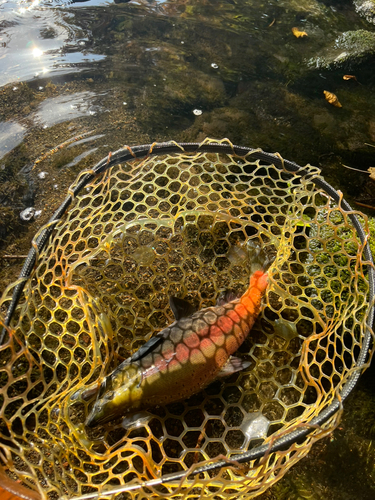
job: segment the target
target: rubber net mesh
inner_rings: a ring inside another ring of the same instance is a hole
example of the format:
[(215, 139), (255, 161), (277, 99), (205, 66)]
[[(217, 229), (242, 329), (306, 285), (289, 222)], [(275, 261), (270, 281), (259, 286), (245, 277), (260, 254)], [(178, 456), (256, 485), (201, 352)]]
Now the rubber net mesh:
[[(190, 498), (225, 499), (250, 498), (265, 490), (308, 452), (313, 442), (330, 432), (336, 424), (337, 416), (285, 451), (266, 454), (262, 459), (241, 466), (229, 458), (262, 443), (271, 443), (285, 432), (305, 426), (330, 403), (355, 366), (366, 326), (369, 287), (362, 255), (363, 247), (345, 212), (323, 191), (315, 187), (311, 179), (319, 175), (319, 169), (306, 165), (303, 177), (250, 158), (219, 154), (188, 154), (182, 153), (116, 165), (85, 187), (56, 226), (47, 246), (39, 255), (8, 330), (5, 344), (0, 349), (0, 459), (4, 474), (17, 483), (37, 492), (41, 498), (71, 498), (90, 493), (99, 498), (137, 499), (148, 498)], [(200, 308), (215, 305), (219, 293), (230, 288), (239, 294), (247, 288), (249, 277), (249, 249), (255, 241), (274, 261), (269, 271), (269, 284), (261, 313), (248, 338), (240, 348), (239, 356), (252, 362), (248, 369), (211, 385), (188, 400), (150, 409), (146, 418), (86, 429), (84, 423), (92, 404), (73, 395), (102, 378), (152, 336), (174, 320), (168, 304), (169, 296), (183, 297)], [(178, 471), (187, 471), (184, 479), (155, 486), (130, 487)], [(227, 467), (194, 475), (194, 468), (227, 456)], [(0, 304), (4, 316), (16, 283), (6, 289)], [(117, 486), (126, 491), (113, 496), (104, 492)]]

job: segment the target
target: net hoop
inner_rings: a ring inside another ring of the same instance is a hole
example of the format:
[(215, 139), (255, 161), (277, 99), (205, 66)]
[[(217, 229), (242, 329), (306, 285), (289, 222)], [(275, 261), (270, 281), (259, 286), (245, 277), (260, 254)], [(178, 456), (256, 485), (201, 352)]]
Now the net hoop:
[[(4, 322), (5, 326), (0, 336), (0, 345), (3, 344), (6, 333), (25, 285), (30, 277), (39, 253), (46, 245), (56, 225), (67, 211), (75, 197), (98, 175), (105, 172), (115, 165), (137, 159), (141, 159), (175, 153), (219, 153), (247, 157), (247, 159), (257, 160), (283, 168), (287, 172), (304, 177), (309, 176), (309, 180), (317, 187), (325, 191), (346, 212), (358, 235), (364, 247), (363, 254), (367, 263), (369, 290), (369, 302), (370, 306), (367, 317), (367, 327), (356, 366), (331, 403), (316, 417), (306, 426), (296, 430), (288, 432), (274, 441), (271, 446), (267, 444), (258, 446), (249, 451), (232, 456), (229, 461), (241, 463), (261, 459), (264, 455), (287, 448), (297, 441), (304, 438), (315, 428), (324, 424), (341, 409), (342, 405), (354, 388), (368, 360), (372, 339), (371, 329), (374, 317), (374, 308), (375, 274), (372, 255), (365, 232), (356, 214), (338, 191), (320, 177), (314, 176), (296, 163), (283, 159), (280, 155), (268, 153), (259, 150), (231, 144), (225, 139), (218, 143), (205, 142), (201, 143), (177, 143), (173, 141), (135, 146), (131, 148), (127, 146), (111, 153), (100, 161), (91, 169), (82, 175), (78, 182), (52, 216), (36, 238), (26, 258), (13, 293)], [(181, 480), (186, 476), (186, 471), (181, 471), (139, 484), (129, 485), (127, 491), (135, 490), (145, 486), (153, 486)], [(194, 469), (194, 475), (228, 466), (228, 460), (219, 460)], [(97, 492), (73, 497), (77, 500), (84, 500), (97, 497)], [(115, 494), (125, 490), (122, 486), (106, 490), (105, 495)]]

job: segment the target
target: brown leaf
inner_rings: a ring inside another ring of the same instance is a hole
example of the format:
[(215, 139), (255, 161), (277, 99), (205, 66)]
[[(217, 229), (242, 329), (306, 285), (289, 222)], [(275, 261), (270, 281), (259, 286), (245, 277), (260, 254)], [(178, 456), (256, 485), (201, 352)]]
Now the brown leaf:
[(292, 31), (293, 35), (298, 38), (308, 37), (306, 36), (308, 36), (306, 32), (304, 31), (300, 31), (298, 28), (294, 27), (293, 26)]
[(352, 75), (344, 75), (343, 78), (345, 80), (353, 80), (357, 81), (357, 80), (356, 76)]
[(337, 97), (334, 93), (329, 92), (325, 90), (324, 89), (325, 100), (326, 98), (327, 102), (336, 107), (342, 107), (342, 106)]

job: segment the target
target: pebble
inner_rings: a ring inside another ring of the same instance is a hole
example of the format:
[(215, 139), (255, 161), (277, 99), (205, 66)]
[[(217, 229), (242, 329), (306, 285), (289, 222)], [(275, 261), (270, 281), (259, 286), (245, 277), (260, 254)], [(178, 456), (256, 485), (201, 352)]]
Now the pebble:
[(21, 220), (26, 221), (28, 221), (32, 219), (35, 213), (35, 211), (34, 207), (28, 207), (20, 213), (20, 216)]

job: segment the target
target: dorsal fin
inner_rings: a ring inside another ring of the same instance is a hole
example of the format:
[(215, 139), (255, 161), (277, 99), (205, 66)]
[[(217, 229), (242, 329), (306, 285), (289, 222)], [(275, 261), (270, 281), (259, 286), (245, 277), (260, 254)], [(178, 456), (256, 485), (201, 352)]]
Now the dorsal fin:
[(172, 311), (177, 322), (179, 319), (190, 316), (196, 312), (196, 308), (186, 300), (171, 296), (169, 302)]

